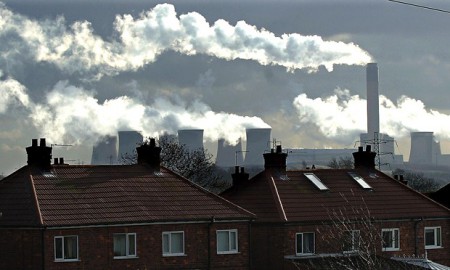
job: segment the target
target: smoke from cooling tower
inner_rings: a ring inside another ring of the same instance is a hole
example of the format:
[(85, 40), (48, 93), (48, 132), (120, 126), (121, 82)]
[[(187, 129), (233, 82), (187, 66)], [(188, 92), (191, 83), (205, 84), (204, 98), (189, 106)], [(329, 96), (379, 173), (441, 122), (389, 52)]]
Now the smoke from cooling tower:
[[(296, 97), (293, 104), (297, 112), (299, 123), (304, 125), (308, 124), (316, 126), (321, 133), (327, 137), (342, 142), (353, 143), (358, 137), (360, 133), (365, 133), (367, 120), (365, 114), (367, 101), (357, 95), (351, 95), (350, 90), (336, 89), (334, 94), (323, 98), (309, 98), (306, 94), (302, 94)], [(450, 122), (450, 115), (444, 114), (434, 110), (427, 109), (423, 102), (406, 96), (402, 96), (395, 102), (380, 94), (379, 98), (380, 122), (380, 129), (385, 133), (396, 138), (408, 137), (411, 132), (422, 130), (432, 130), (436, 136), (442, 139), (450, 139), (450, 126), (441, 124)]]
[[(68, 27), (63, 16), (53, 20), (36, 21), (15, 13), (0, 4), (0, 51), (7, 52), (8, 61), (20, 61), (24, 57), (30, 57), (32, 61), (53, 63), (57, 67), (70, 73), (78, 73), (100, 77), (104, 75), (113, 75), (123, 71), (133, 71), (153, 62), (164, 52), (169, 50), (188, 55), (203, 54), (227, 60), (242, 59), (255, 61), (262, 65), (276, 65), (283, 66), (290, 70), (298, 69), (317, 70), (320, 65), (331, 71), (334, 65), (364, 65), (372, 60), (370, 55), (355, 44), (323, 40), (320, 36), (304, 36), (295, 33), (278, 36), (266, 30), (257, 28), (241, 20), (235, 25), (231, 25), (224, 20), (218, 20), (211, 25), (200, 13), (192, 12), (178, 16), (173, 5), (161, 4), (135, 18), (130, 15), (117, 15), (114, 24), (114, 38), (106, 39), (96, 35), (90, 23), (86, 21), (76, 22)], [(20, 39), (21, 46), (15, 46)]]
[(175, 103), (159, 97), (151, 104), (144, 104), (140, 99), (123, 96), (101, 102), (95, 98), (94, 92), (70, 85), (66, 82), (59, 82), (47, 95), (44, 103), (34, 103), (30, 101), (26, 88), (18, 82), (10, 78), (0, 82), (0, 89), (2, 93), (0, 97), (0, 112), (5, 112), (10, 106), (19, 106), (26, 109), (27, 116), (35, 127), (42, 132), (41, 136), (46, 137), (51, 141), (68, 142), (76, 144), (96, 142), (98, 137), (116, 134), (118, 130), (138, 130), (146, 137), (155, 137), (165, 132), (175, 134), (179, 128), (203, 128), (205, 138), (210, 141), (215, 141), (221, 138), (225, 138), (232, 143), (244, 136), (246, 128), (269, 127), (262, 119), (255, 117), (241, 116), (222, 112), (218, 113), (214, 112), (206, 105), (198, 101), (190, 105), (182, 103)]

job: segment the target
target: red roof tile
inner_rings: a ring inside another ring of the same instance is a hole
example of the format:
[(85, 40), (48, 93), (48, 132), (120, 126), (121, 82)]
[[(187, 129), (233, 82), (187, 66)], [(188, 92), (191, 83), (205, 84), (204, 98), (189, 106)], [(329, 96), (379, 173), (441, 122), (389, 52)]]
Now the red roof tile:
[[(286, 176), (281, 176), (268, 170), (264, 173), (259, 174), (237, 188), (226, 191), (223, 196), (228, 199), (256, 214), (259, 221), (283, 221), (282, 215), (285, 214), (288, 222), (298, 222), (321, 221), (329, 220), (333, 210), (347, 209), (346, 217), (350, 218), (358, 216), (352, 213), (356, 210), (365, 211), (371, 218), (382, 219), (412, 218), (423, 217), (450, 217), (450, 211), (419, 193), (379, 171), (371, 171), (363, 169), (354, 170), (336, 169), (319, 169), (317, 170), (295, 171), (288, 171)], [(305, 177), (306, 172), (313, 173), (330, 189), (323, 191), (319, 190), (314, 184)], [(364, 189), (347, 173), (351, 171), (359, 174), (373, 189)], [(271, 184), (273, 177), (278, 196), (272, 193)], [(281, 208), (277, 207), (278, 200), (281, 204)]]
[[(70, 166), (62, 165), (53, 167), (50, 173), (43, 173), (39, 170), (28, 166), (23, 172), (6, 178), (0, 183), (0, 194), (8, 192), (10, 197), (21, 196), (27, 200), (15, 200), (20, 205), (24, 205), (19, 213), (13, 209), (13, 203), (6, 203), (6, 199), (0, 200), (0, 208), (7, 208), (14, 212), (17, 219), (13, 222), (30, 225), (29, 220), (34, 217), (33, 224), (36, 224), (36, 212), (30, 209), (34, 199), (33, 186), (44, 226), (64, 226), (119, 223), (133, 223), (200, 220), (217, 219), (249, 219), (254, 216), (247, 211), (205, 190), (164, 168), (158, 174), (144, 165), (104, 166)], [(0, 225), (8, 225), (4, 218), (1, 218)], [(8, 189), (2, 188), (2, 183), (7, 183)]]

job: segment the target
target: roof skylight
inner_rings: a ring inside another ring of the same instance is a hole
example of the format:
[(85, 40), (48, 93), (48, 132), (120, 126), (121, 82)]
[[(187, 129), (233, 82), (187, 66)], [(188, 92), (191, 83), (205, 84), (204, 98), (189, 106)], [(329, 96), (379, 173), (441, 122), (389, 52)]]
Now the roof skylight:
[(357, 174), (353, 172), (348, 172), (348, 173), (362, 188), (367, 189), (372, 189), (372, 188), (362, 177)]
[(327, 186), (325, 186), (319, 178), (313, 173), (304, 173), (304, 174), (319, 190), (323, 191), (325, 190), (329, 190)]

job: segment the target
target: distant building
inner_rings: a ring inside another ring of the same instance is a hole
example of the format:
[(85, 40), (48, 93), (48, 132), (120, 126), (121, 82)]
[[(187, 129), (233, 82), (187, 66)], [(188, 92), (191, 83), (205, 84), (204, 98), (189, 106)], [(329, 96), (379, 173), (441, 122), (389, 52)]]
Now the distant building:
[(93, 165), (111, 165), (116, 164), (118, 156), (117, 151), (117, 136), (103, 136), (96, 145), (94, 145), (92, 154), (91, 163)]

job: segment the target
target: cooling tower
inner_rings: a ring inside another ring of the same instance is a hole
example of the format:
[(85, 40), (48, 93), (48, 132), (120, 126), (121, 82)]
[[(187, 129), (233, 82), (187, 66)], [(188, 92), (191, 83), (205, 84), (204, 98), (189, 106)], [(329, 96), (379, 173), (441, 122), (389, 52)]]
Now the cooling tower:
[(411, 132), (411, 148), (410, 152), (409, 163), (416, 164), (432, 164), (433, 160), (433, 156), (435, 155), (436, 145), (435, 147), (436, 142), (434, 141), (433, 132)]
[(124, 156), (130, 155), (134, 155), (135, 153), (136, 147), (143, 142), (143, 137), (139, 132), (135, 131), (120, 131), (118, 132), (119, 136), (119, 154), (118, 156), (119, 160), (119, 164), (121, 159)]
[(366, 67), (367, 96), (367, 132), (370, 139), (374, 139), (373, 138), (375, 132), (379, 133), (380, 130), (379, 125), (379, 106), (378, 73), (378, 68), (377, 63), (369, 63)]
[(115, 136), (106, 136), (102, 138), (101, 138), (97, 144), (93, 147), (91, 162), (92, 165), (112, 165), (116, 163), (117, 159), (117, 137)]
[(264, 162), (263, 155), (266, 151), (270, 151), (270, 146), (271, 128), (255, 128), (253, 129), (246, 129), (246, 145), (245, 162), (244, 160), (245, 165), (249, 167), (256, 166), (264, 166)]
[(223, 167), (243, 166), (243, 155), (242, 151), (241, 140), (235, 145), (232, 145), (228, 143), (225, 139), (219, 139), (218, 141), (218, 145), (216, 159), (216, 166)]
[(203, 130), (201, 129), (186, 129), (182, 130), (178, 130), (178, 141), (180, 145), (185, 145), (188, 150), (191, 151), (197, 150), (199, 149), (203, 149)]

